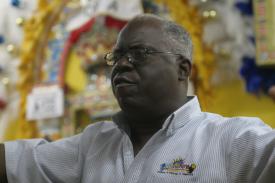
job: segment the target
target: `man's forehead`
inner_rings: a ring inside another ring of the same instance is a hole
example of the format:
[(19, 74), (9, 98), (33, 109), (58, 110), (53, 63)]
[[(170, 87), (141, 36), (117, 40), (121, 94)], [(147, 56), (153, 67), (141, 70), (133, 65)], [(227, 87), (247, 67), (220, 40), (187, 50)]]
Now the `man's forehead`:
[(118, 37), (117, 42), (115, 46), (116, 49), (138, 45), (142, 45), (150, 47), (155, 47), (159, 46), (159, 44), (165, 41), (165, 36), (164, 38), (163, 32), (161, 28), (161, 25), (152, 25), (146, 23), (142, 24), (131, 24), (125, 27), (120, 33)]

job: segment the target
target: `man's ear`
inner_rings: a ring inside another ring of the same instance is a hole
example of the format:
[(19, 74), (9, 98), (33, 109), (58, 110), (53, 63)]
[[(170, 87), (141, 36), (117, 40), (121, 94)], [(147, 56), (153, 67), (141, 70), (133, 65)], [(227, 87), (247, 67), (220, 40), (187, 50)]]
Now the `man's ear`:
[(185, 80), (190, 76), (191, 72), (191, 63), (188, 59), (181, 57), (178, 60), (178, 79), (181, 80)]

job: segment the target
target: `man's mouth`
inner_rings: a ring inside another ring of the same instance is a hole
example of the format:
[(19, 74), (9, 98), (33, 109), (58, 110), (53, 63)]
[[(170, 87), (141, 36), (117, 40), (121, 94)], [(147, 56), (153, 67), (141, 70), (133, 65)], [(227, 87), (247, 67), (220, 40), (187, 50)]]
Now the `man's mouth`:
[(137, 84), (133, 81), (132, 81), (129, 79), (125, 77), (118, 77), (114, 79), (114, 85), (116, 88), (130, 86), (135, 85)]

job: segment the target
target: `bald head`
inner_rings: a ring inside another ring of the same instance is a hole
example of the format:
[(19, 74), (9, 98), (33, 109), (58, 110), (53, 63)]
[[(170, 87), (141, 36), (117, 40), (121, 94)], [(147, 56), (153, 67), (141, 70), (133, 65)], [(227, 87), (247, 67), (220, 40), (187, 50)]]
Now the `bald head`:
[(142, 25), (154, 28), (160, 28), (159, 30), (164, 34), (166, 41), (166, 43), (169, 44), (169, 48), (170, 46), (172, 52), (181, 54), (183, 56), (190, 61), (191, 64), (192, 60), (192, 53), (193, 49), (192, 42), (191, 38), (187, 31), (181, 26), (172, 21), (167, 20), (155, 15), (149, 14), (143, 14), (138, 16), (137, 16), (133, 19), (127, 24), (127, 27), (138, 26)]

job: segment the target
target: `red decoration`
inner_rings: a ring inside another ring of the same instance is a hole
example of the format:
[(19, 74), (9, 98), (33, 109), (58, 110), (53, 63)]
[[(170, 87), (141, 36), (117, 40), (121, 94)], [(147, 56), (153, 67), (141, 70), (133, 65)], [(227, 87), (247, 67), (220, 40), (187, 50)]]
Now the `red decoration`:
[[(64, 89), (65, 85), (64, 76), (65, 76), (66, 62), (69, 54), (72, 47), (79, 39), (81, 34), (82, 34), (89, 31), (94, 24), (95, 22), (96, 17), (94, 17), (92, 18), (80, 27), (72, 31), (69, 36), (65, 44), (65, 46), (63, 52), (61, 56), (60, 68), (61, 68), (58, 75), (59, 79), (59, 83)], [(108, 15), (105, 19), (105, 25), (108, 27), (112, 28), (116, 28), (121, 29), (127, 22), (128, 21), (124, 21), (113, 18), (109, 16)]]
[(6, 106), (7, 104), (4, 100), (0, 99), (0, 110), (3, 110)]

